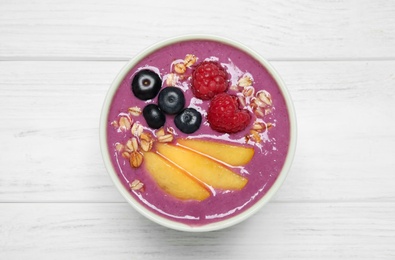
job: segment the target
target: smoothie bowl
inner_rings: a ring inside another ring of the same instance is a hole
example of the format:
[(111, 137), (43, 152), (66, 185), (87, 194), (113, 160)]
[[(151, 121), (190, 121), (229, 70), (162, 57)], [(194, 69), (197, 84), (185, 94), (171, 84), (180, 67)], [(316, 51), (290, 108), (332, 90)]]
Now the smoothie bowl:
[(239, 43), (221, 37), (202, 35), (189, 35), (174, 38), (158, 43), (139, 54), (126, 65), (115, 79), (105, 99), (100, 122), (100, 144), (105, 165), (115, 185), (127, 201), (140, 213), (158, 224), (181, 231), (211, 231), (231, 226), (244, 220), (253, 214), (269, 201), (282, 184), (292, 163), (296, 142), (296, 126), (294, 110), (290, 97), (282, 81), (270, 64), (255, 52)]

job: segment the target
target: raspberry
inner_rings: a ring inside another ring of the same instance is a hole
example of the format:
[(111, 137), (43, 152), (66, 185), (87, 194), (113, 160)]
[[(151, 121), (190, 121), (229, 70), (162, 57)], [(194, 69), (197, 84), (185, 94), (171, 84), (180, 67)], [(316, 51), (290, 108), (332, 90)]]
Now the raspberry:
[(208, 100), (212, 98), (217, 94), (224, 92), (228, 89), (229, 82), (228, 79), (228, 74), (224, 68), (217, 62), (211, 61), (204, 61), (197, 66), (193, 72), (192, 77), (192, 83), (191, 88), (194, 95), (198, 98), (204, 100)]
[(207, 118), (211, 128), (219, 132), (231, 133), (235, 133), (244, 130), (248, 125), (251, 119), (251, 117), (248, 111), (244, 109), (239, 109), (239, 104), (238, 100), (236, 96), (225, 93), (222, 93), (215, 96), (211, 101), (208, 111)]

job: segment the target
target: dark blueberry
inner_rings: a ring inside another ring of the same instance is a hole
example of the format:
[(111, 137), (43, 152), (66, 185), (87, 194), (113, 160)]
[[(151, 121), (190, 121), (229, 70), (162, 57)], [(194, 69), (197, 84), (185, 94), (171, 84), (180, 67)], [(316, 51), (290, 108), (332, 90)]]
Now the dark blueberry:
[(166, 87), (161, 90), (159, 94), (158, 100), (158, 104), (160, 108), (164, 113), (169, 114), (176, 114), (180, 112), (184, 107), (185, 103), (185, 98), (183, 93), (182, 90), (176, 87)]
[(142, 100), (148, 100), (153, 98), (157, 95), (160, 90), (162, 85), (162, 81), (159, 76), (159, 75), (152, 71), (147, 69), (143, 69), (136, 73), (132, 81), (131, 85), (132, 91), (136, 97)]
[(201, 115), (196, 109), (192, 108), (187, 108), (183, 110), (183, 111), (176, 115), (174, 121), (177, 128), (184, 133), (185, 133), (189, 134), (194, 132), (199, 129), (202, 120), (202, 116)]
[(146, 106), (145, 106), (143, 110), (143, 115), (149, 127), (156, 129), (160, 128), (161, 127), (165, 124), (166, 119), (165, 115), (159, 108), (156, 104), (150, 104)]

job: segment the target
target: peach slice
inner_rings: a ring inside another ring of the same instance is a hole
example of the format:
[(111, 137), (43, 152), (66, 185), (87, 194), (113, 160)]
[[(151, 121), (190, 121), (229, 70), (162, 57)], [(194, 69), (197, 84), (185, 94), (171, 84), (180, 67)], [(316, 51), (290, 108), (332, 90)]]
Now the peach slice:
[(254, 148), (252, 147), (240, 146), (242, 145), (228, 144), (217, 141), (213, 141), (193, 139), (178, 139), (178, 143), (193, 150), (209, 156), (214, 158), (220, 161), (233, 166), (238, 166), (245, 165), (251, 160), (254, 155)]
[(190, 176), (185, 172), (156, 153), (150, 152), (144, 152), (144, 163), (147, 170), (150, 175), (156, 182), (163, 191), (179, 199), (184, 200), (193, 200), (202, 201), (206, 199), (210, 196), (210, 192), (201, 184)]
[(240, 190), (245, 186), (248, 181), (247, 179), (235, 173), (220, 163), (210, 158), (203, 155), (179, 146), (161, 143), (158, 143), (156, 147), (157, 151), (163, 156), (202, 182), (214, 188), (225, 190)]

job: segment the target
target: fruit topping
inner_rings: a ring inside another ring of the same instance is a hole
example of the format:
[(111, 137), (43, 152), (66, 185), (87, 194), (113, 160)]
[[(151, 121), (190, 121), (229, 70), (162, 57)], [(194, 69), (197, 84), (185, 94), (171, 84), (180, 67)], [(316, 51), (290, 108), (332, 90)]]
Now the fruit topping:
[(180, 88), (170, 86), (170, 87), (163, 88), (160, 92), (158, 98), (158, 103), (159, 107), (164, 113), (169, 114), (176, 114), (178, 113), (184, 108), (185, 104), (185, 99), (184, 94)]
[(157, 95), (160, 90), (162, 85), (162, 81), (158, 74), (148, 69), (145, 69), (141, 70), (135, 74), (131, 84), (132, 90), (132, 91), (136, 97), (142, 100), (148, 100), (153, 98)]
[(222, 162), (234, 166), (238, 166), (245, 165), (253, 158), (254, 154), (254, 148), (251, 146), (243, 146), (234, 144), (230, 144), (222, 142), (200, 139), (177, 139), (177, 143), (192, 150), (204, 154)]
[(196, 109), (192, 108), (187, 108), (185, 109), (175, 116), (174, 121), (175, 124), (178, 129), (184, 133), (190, 134), (198, 130), (201, 124), (202, 118), (201, 114)]
[(184, 171), (159, 155), (155, 153), (151, 152), (144, 153), (145, 162), (145, 166), (150, 176), (155, 180), (159, 187), (167, 193), (179, 199), (184, 200), (195, 200), (200, 201), (204, 200), (210, 196), (209, 191), (200, 183), (195, 180), (189, 175)]
[(239, 102), (236, 96), (225, 93), (217, 94), (211, 101), (208, 111), (207, 118), (211, 128), (219, 132), (230, 133), (235, 133), (244, 130), (248, 125), (250, 123), (251, 117), (247, 109), (239, 109)]
[(150, 104), (146, 106), (145, 106), (143, 110), (143, 116), (145, 119), (149, 127), (156, 129), (160, 128), (161, 127), (165, 124), (166, 119), (165, 115), (159, 108), (156, 104)]
[(229, 85), (228, 74), (224, 68), (217, 62), (211, 61), (204, 61), (198, 65), (193, 72), (192, 77), (192, 82), (191, 89), (194, 95), (198, 98), (204, 100), (208, 100), (214, 97), (216, 94), (224, 92), (227, 90)]
[(247, 184), (248, 180), (245, 178), (235, 173), (220, 163), (206, 156), (184, 148), (170, 144), (158, 143), (156, 147), (157, 151), (164, 157), (200, 181), (216, 189), (227, 190), (241, 190)]

